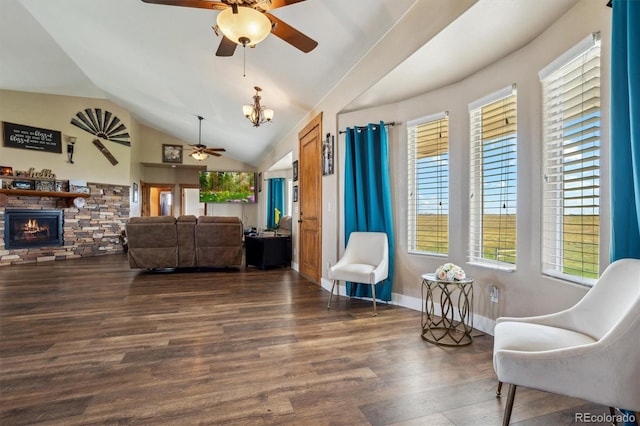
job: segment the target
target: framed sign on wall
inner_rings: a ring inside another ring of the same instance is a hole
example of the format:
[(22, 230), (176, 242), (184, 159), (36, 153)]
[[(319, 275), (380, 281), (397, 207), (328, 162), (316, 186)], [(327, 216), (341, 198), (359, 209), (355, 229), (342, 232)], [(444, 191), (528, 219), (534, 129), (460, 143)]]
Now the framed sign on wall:
[(53, 130), (45, 129), (7, 122), (3, 122), (4, 147), (7, 147), (32, 150), (44, 152), (58, 153), (62, 153), (61, 132)]

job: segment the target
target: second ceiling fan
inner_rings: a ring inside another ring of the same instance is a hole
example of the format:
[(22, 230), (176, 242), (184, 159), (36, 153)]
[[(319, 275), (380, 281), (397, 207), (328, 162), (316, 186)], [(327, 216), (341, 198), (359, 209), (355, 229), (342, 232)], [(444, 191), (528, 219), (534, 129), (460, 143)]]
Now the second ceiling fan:
[(222, 32), (223, 37), (215, 56), (232, 56), (237, 46), (253, 46), (261, 41), (270, 33), (275, 35), (303, 52), (308, 53), (317, 46), (317, 42), (271, 14), (267, 11), (304, 1), (305, 0), (223, 0), (219, 1), (205, 0), (141, 0), (146, 3), (207, 9), (220, 10), (214, 30)]
[(219, 157), (221, 156), (220, 152), (226, 152), (226, 149), (222, 148), (208, 148), (206, 145), (202, 144), (202, 123), (203, 117), (197, 116), (199, 120), (199, 129), (198, 144), (189, 145), (192, 147), (192, 153), (190, 154), (195, 160), (201, 161), (205, 159), (210, 155), (214, 156)]

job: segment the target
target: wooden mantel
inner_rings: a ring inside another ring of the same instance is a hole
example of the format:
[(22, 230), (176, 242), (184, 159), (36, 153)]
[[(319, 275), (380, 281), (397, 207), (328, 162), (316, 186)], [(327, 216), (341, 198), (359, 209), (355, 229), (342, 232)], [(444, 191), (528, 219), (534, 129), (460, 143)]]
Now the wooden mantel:
[(73, 203), (73, 199), (78, 198), (76, 197), (87, 198), (92, 194), (86, 193), (51, 191), (26, 190), (18, 189), (0, 189), (0, 194), (5, 194), (11, 196), (23, 196), (46, 197), (50, 197), (67, 198), (67, 206), (71, 206)]
[(48, 197), (71, 198), (81, 197), (83, 198), (87, 198), (91, 195), (88, 193), (67, 192), (57, 191), (45, 191), (31, 190), (9, 189), (0, 189), (0, 193), (9, 195), (22, 196), (33, 196)]

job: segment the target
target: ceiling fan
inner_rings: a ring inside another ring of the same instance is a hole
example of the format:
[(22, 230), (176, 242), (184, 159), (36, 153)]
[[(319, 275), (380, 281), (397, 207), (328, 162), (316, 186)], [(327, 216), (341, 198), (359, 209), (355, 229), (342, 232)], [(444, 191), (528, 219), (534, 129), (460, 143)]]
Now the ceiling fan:
[[(215, 56), (233, 56), (237, 45), (253, 47), (271, 33), (275, 35), (303, 52), (307, 53), (314, 49), (319, 43), (272, 15), (267, 11), (301, 2), (306, 0), (222, 0), (218, 1), (208, 0), (141, 0), (146, 3), (207, 9), (220, 10), (214, 30), (218, 36), (221, 31), (223, 36)], [(262, 29), (254, 34), (247, 28), (256, 26)], [(251, 25), (246, 24), (251, 20)]]
[(217, 157), (221, 156), (220, 152), (224, 152), (227, 150), (223, 148), (209, 148), (201, 142), (201, 133), (202, 123), (203, 117), (198, 116), (199, 122), (199, 133), (198, 144), (194, 144), (190, 145), (192, 147), (192, 151), (190, 155), (195, 159), (199, 161), (206, 159), (208, 155), (212, 155)]

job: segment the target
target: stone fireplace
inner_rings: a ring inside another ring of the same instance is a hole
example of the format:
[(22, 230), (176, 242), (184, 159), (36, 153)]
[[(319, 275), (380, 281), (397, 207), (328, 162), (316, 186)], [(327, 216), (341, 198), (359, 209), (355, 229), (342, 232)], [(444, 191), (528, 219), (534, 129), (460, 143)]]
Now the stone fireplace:
[(53, 210), (45, 209), (6, 209), (4, 216), (5, 229), (4, 236), (5, 249), (30, 248), (46, 247), (63, 245), (63, 211), (58, 209)]
[[(80, 207), (68, 204), (68, 198), (34, 194), (12, 194), (0, 193), (0, 267), (23, 263), (55, 261), (90, 256), (119, 253), (123, 253), (123, 248), (119, 241), (119, 236), (129, 217), (129, 186), (124, 186), (89, 182), (90, 193), (85, 205)], [(59, 231), (53, 233), (50, 222), (48, 231), (43, 231), (45, 224), (38, 219), (38, 224), (30, 223), (23, 224), (34, 237), (47, 235), (52, 238), (61, 239), (55, 243), (37, 246), (27, 243), (24, 238), (19, 243), (7, 233), (13, 230), (8, 229), (6, 212), (12, 213), (18, 210), (37, 211), (55, 211), (61, 214), (60, 219), (48, 219), (60, 226)], [(25, 244), (20, 247), (10, 246), (14, 243)]]

